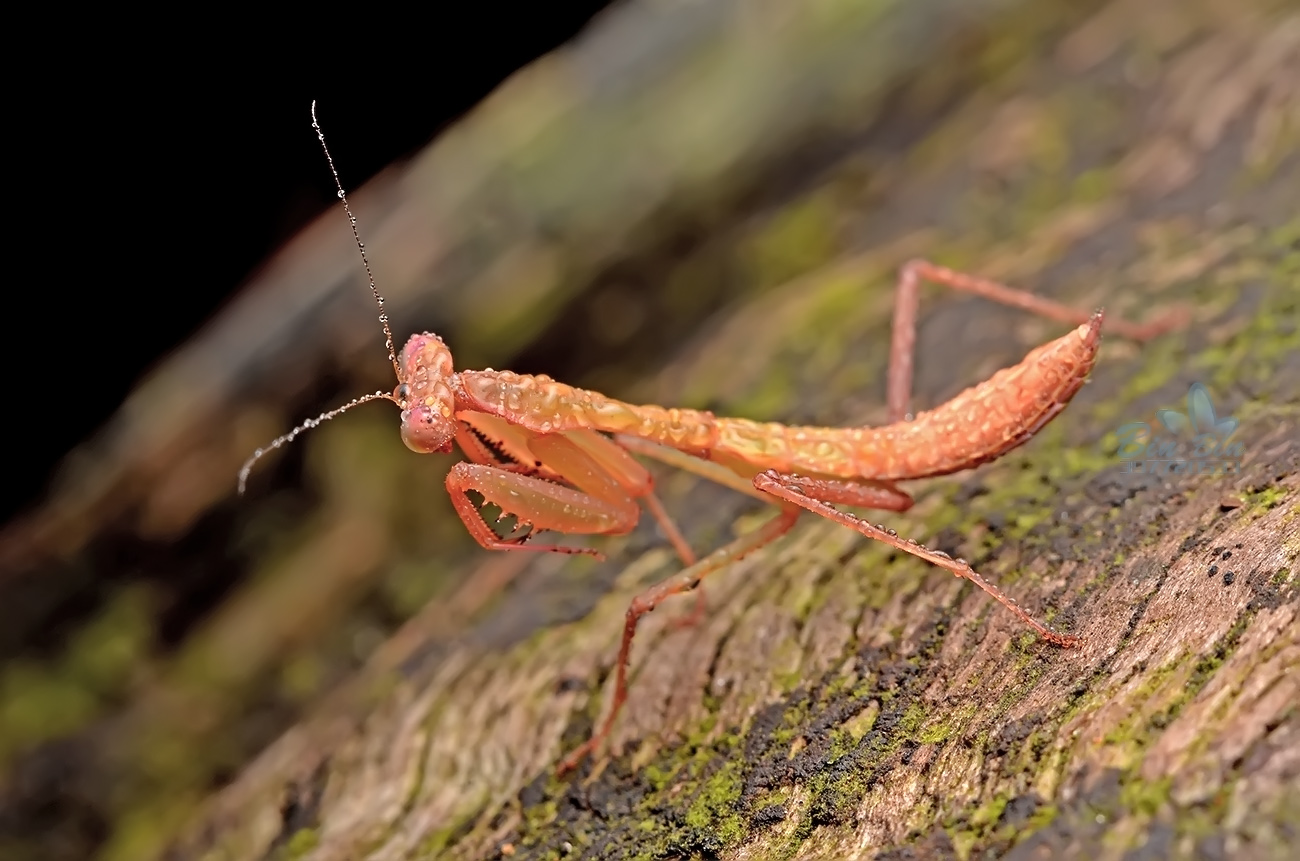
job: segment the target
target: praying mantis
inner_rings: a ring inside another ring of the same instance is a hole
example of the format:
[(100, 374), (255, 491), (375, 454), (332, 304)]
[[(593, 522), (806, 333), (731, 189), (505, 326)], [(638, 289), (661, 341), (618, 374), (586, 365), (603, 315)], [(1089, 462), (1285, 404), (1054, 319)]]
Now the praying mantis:
[[(591, 737), (558, 764), (564, 774), (601, 746), (627, 697), (630, 649), (640, 618), (671, 596), (696, 590), (706, 577), (785, 535), (806, 510), (970, 580), (1050, 643), (1066, 648), (1080, 644), (1079, 638), (1051, 630), (959, 558), (926, 547), (835, 506), (906, 512), (914, 500), (896, 483), (954, 473), (992, 461), (1028, 441), (1063, 410), (1084, 383), (1097, 358), (1104, 314), (1078, 310), (1006, 285), (916, 259), (903, 265), (897, 282), (887, 383), (888, 424), (878, 427), (802, 427), (715, 416), (710, 411), (632, 405), (542, 376), (490, 370), (456, 372), (449, 347), (433, 333), (414, 334), (397, 354), (386, 311), (345, 193), (312, 104), (312, 124), (326, 157), (363, 262), (398, 384), (392, 392), (375, 391), (306, 421), (254, 452), (239, 471), (240, 494), (256, 461), (317, 425), (371, 400), (387, 400), (399, 406), (402, 441), (416, 453), (450, 453), (458, 447), (466, 459), (453, 465), (445, 482), (456, 512), (473, 538), (485, 549), (599, 555), (593, 548), (534, 542), (537, 534), (622, 535), (635, 529), (642, 506), (652, 515), (686, 567), (634, 597), (626, 612), (611, 703)], [(1070, 332), (1031, 351), (1024, 360), (915, 417), (909, 411), (919, 287), (926, 280), (1075, 326)], [(774, 505), (778, 512), (768, 522), (700, 560), (654, 494), (652, 475), (633, 453), (666, 463)], [(1105, 324), (1122, 336), (1142, 341), (1182, 324), (1186, 314), (1177, 310), (1144, 325), (1112, 320)], [(470, 491), (517, 519), (513, 530), (502, 536), (488, 524)]]

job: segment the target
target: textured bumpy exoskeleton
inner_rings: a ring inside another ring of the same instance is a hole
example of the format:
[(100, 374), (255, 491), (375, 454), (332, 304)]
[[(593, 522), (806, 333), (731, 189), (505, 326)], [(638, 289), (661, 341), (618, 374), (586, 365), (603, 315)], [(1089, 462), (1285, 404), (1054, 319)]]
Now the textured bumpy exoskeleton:
[[(641, 502), (657, 520), (686, 568), (637, 596), (629, 606), (618, 656), (613, 701), (592, 737), (560, 763), (561, 772), (572, 768), (605, 739), (626, 697), (630, 648), (639, 618), (671, 595), (696, 590), (706, 576), (784, 535), (806, 509), (972, 581), (1048, 641), (1068, 648), (1079, 641), (1046, 627), (962, 560), (927, 548), (834, 506), (904, 511), (914, 502), (895, 482), (954, 473), (991, 461), (1027, 441), (1063, 409), (1083, 384), (1097, 357), (1103, 314), (1080, 311), (1007, 286), (918, 260), (903, 265), (898, 282), (887, 385), (889, 423), (880, 427), (801, 427), (714, 416), (711, 412), (629, 404), (545, 377), (490, 370), (456, 372), (449, 348), (431, 332), (413, 335), (397, 357), (379, 293), (370, 277), (398, 383), (393, 393), (375, 392), (308, 421), (254, 453), (239, 474), (241, 493), (253, 463), (264, 453), (360, 403), (385, 398), (401, 408), (401, 436), (408, 447), (419, 453), (450, 453), (457, 445), (469, 461), (454, 464), (445, 482), (457, 512), (476, 542), (488, 549), (594, 554), (592, 549), (530, 541), (539, 532), (592, 535), (626, 534), (638, 523)], [(912, 416), (909, 409), (918, 290), (923, 279), (1074, 325), (1072, 331), (1030, 352), (1024, 360), (929, 411)], [(628, 451), (663, 461), (778, 506), (778, 514), (763, 526), (699, 560), (653, 494), (652, 476)], [(1110, 329), (1134, 339), (1146, 339), (1183, 322), (1182, 313), (1143, 326), (1112, 320)], [(515, 528), (504, 537), (491, 527), (467, 492), (472, 490), (516, 519)], [(348, 204), (336, 172), (339, 197)]]

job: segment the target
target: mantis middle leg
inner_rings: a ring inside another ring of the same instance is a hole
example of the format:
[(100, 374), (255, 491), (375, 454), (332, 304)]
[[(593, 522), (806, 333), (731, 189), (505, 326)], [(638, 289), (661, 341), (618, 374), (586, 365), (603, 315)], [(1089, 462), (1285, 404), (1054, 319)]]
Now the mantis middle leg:
[(654, 585), (634, 598), (626, 612), (624, 630), (616, 662), (615, 688), (612, 701), (604, 718), (590, 738), (561, 761), (556, 769), (560, 775), (577, 766), (583, 758), (597, 749), (608, 735), (627, 696), (627, 679), (631, 645), (640, 617), (651, 611), (669, 596), (696, 590), (705, 577), (779, 538), (791, 529), (800, 514), (799, 507), (785, 505), (777, 515), (758, 529), (738, 539), (678, 573)]
[[(609, 709), (591, 738), (562, 761), (557, 769), (561, 774), (575, 767), (587, 754), (595, 751), (609, 734), (627, 696), (630, 650), (639, 619), (669, 597), (699, 589), (704, 578), (783, 536), (793, 527), (801, 512), (798, 504), (782, 503), (779, 513), (757, 530), (739, 538), (690, 567), (656, 584), (635, 597), (626, 611), (624, 630), (616, 662), (615, 688)], [(829, 491), (837, 501), (858, 506), (898, 511), (911, 507), (912, 498), (889, 482), (858, 482), (831, 482), (835, 489)], [(698, 472), (707, 475), (709, 465), (701, 463)], [(794, 476), (794, 482), (806, 481)]]

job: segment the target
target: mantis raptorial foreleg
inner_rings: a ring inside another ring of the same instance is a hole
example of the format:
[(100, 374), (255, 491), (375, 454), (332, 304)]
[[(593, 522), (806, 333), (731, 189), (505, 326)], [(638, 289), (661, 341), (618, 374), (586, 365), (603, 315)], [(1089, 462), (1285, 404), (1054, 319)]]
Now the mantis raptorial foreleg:
[(456, 511), (470, 533), (483, 548), (493, 550), (521, 550), (591, 555), (597, 558), (604, 558), (595, 548), (524, 543), (531, 531), (516, 537), (501, 538), (485, 520), (481, 509), (466, 494), (472, 490), (481, 494), (486, 502), (500, 507), (504, 513), (515, 515), (520, 527), (531, 526), (533, 530), (548, 530), (570, 534), (623, 534), (634, 528), (638, 517), (637, 505), (628, 497), (622, 503), (514, 471), (519, 468), (491, 466), (469, 463), (458, 463), (447, 473), (446, 486)]
[[(603, 556), (593, 549), (560, 545), (524, 543), (533, 532), (546, 530), (572, 534), (624, 534), (634, 529), (640, 515), (635, 499), (642, 498), (686, 566), (694, 564), (697, 558), (654, 494), (652, 476), (624, 450), (602, 435), (587, 431), (540, 435), (488, 415), (466, 412), (456, 432), (456, 440), (472, 463), (456, 464), (448, 474), (446, 485), (456, 511), (471, 534), (484, 549), (540, 551)], [(481, 510), (466, 493), (473, 490), (532, 530), (517, 536), (501, 537), (485, 520)], [(510, 460), (499, 459), (488, 442)]]

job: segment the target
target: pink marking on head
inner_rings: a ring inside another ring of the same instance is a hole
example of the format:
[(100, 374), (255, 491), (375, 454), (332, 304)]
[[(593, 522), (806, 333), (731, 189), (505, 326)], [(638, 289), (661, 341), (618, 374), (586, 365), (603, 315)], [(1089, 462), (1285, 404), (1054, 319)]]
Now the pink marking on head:
[(428, 332), (409, 337), (400, 357), (400, 384), (393, 394), (401, 407), (401, 435), (405, 444), (416, 453), (451, 452), (456, 428), (454, 416), (454, 397), (449, 381), (454, 375), (454, 364), (449, 350), (439, 337)]

